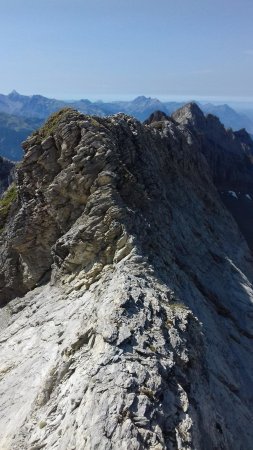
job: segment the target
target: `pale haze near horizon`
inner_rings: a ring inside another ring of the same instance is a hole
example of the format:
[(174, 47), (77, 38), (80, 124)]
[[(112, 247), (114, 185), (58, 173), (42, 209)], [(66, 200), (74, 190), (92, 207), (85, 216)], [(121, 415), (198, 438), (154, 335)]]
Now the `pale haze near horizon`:
[(178, 0), (177, 2), (168, 0), (84, 0), (10, 0), (6, 3), (0, 0), (0, 31), (1, 45), (0, 49), (1, 73), (0, 92), (6, 94), (14, 89), (25, 95), (37, 94), (64, 99), (86, 98), (107, 100), (120, 98), (125, 99), (140, 95), (155, 96), (161, 99), (182, 99), (187, 98), (216, 100), (253, 101), (252, 77), (253, 73), (253, 2), (248, 0), (212, 0)]

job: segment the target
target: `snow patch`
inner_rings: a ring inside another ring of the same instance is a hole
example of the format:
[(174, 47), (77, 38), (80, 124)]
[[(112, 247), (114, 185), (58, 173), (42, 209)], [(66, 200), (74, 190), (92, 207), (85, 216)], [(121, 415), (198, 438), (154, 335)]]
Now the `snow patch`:
[(229, 194), (235, 198), (238, 199), (238, 198), (237, 194), (233, 191), (228, 191), (228, 195)]

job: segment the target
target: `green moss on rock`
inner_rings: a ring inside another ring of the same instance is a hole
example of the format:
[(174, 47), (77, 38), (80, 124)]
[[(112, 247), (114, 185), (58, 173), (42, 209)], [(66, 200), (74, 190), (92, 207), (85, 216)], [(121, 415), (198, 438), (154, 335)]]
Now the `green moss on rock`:
[(45, 123), (38, 131), (34, 133), (34, 135), (38, 135), (42, 138), (44, 139), (54, 134), (55, 131), (60, 121), (70, 113), (73, 113), (75, 110), (71, 108), (66, 107), (52, 114)]
[(3, 195), (2, 199), (0, 199), (0, 232), (4, 229), (10, 209), (17, 197), (17, 189), (15, 183), (13, 183), (7, 190)]

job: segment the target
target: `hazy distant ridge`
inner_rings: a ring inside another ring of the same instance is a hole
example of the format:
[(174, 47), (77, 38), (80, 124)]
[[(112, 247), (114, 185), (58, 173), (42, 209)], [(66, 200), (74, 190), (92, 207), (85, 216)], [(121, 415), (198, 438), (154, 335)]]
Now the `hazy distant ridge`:
[[(14, 90), (8, 95), (0, 94), (0, 155), (7, 157), (11, 159), (18, 160), (22, 158), (22, 150), (20, 144), (34, 130), (52, 113), (66, 106), (70, 106), (83, 113), (101, 116), (106, 116), (122, 112), (133, 116), (142, 121), (146, 120), (154, 111), (160, 110), (170, 115), (185, 104), (187, 102), (163, 102), (156, 98), (141, 96), (129, 101), (118, 101), (106, 102), (98, 101), (92, 102), (87, 99), (83, 99), (75, 101), (66, 101), (48, 98), (40, 95), (34, 95), (30, 96), (22, 95)], [(217, 116), (226, 127), (235, 130), (245, 128), (248, 132), (253, 133), (253, 112), (251, 118), (234, 110), (228, 105), (214, 105), (209, 103), (199, 105), (205, 114), (212, 114)]]

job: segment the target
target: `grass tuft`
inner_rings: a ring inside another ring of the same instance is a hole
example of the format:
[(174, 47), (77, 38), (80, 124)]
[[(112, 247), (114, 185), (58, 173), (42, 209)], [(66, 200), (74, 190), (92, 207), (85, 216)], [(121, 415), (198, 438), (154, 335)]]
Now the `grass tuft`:
[(43, 139), (53, 135), (60, 121), (70, 113), (73, 113), (75, 110), (71, 108), (65, 107), (67, 108), (63, 108), (56, 112), (51, 115), (45, 123), (39, 130), (34, 133), (34, 135), (38, 135)]
[(7, 190), (0, 201), (0, 232), (3, 231), (10, 209), (13, 203), (17, 197), (17, 189), (15, 183), (13, 183)]

